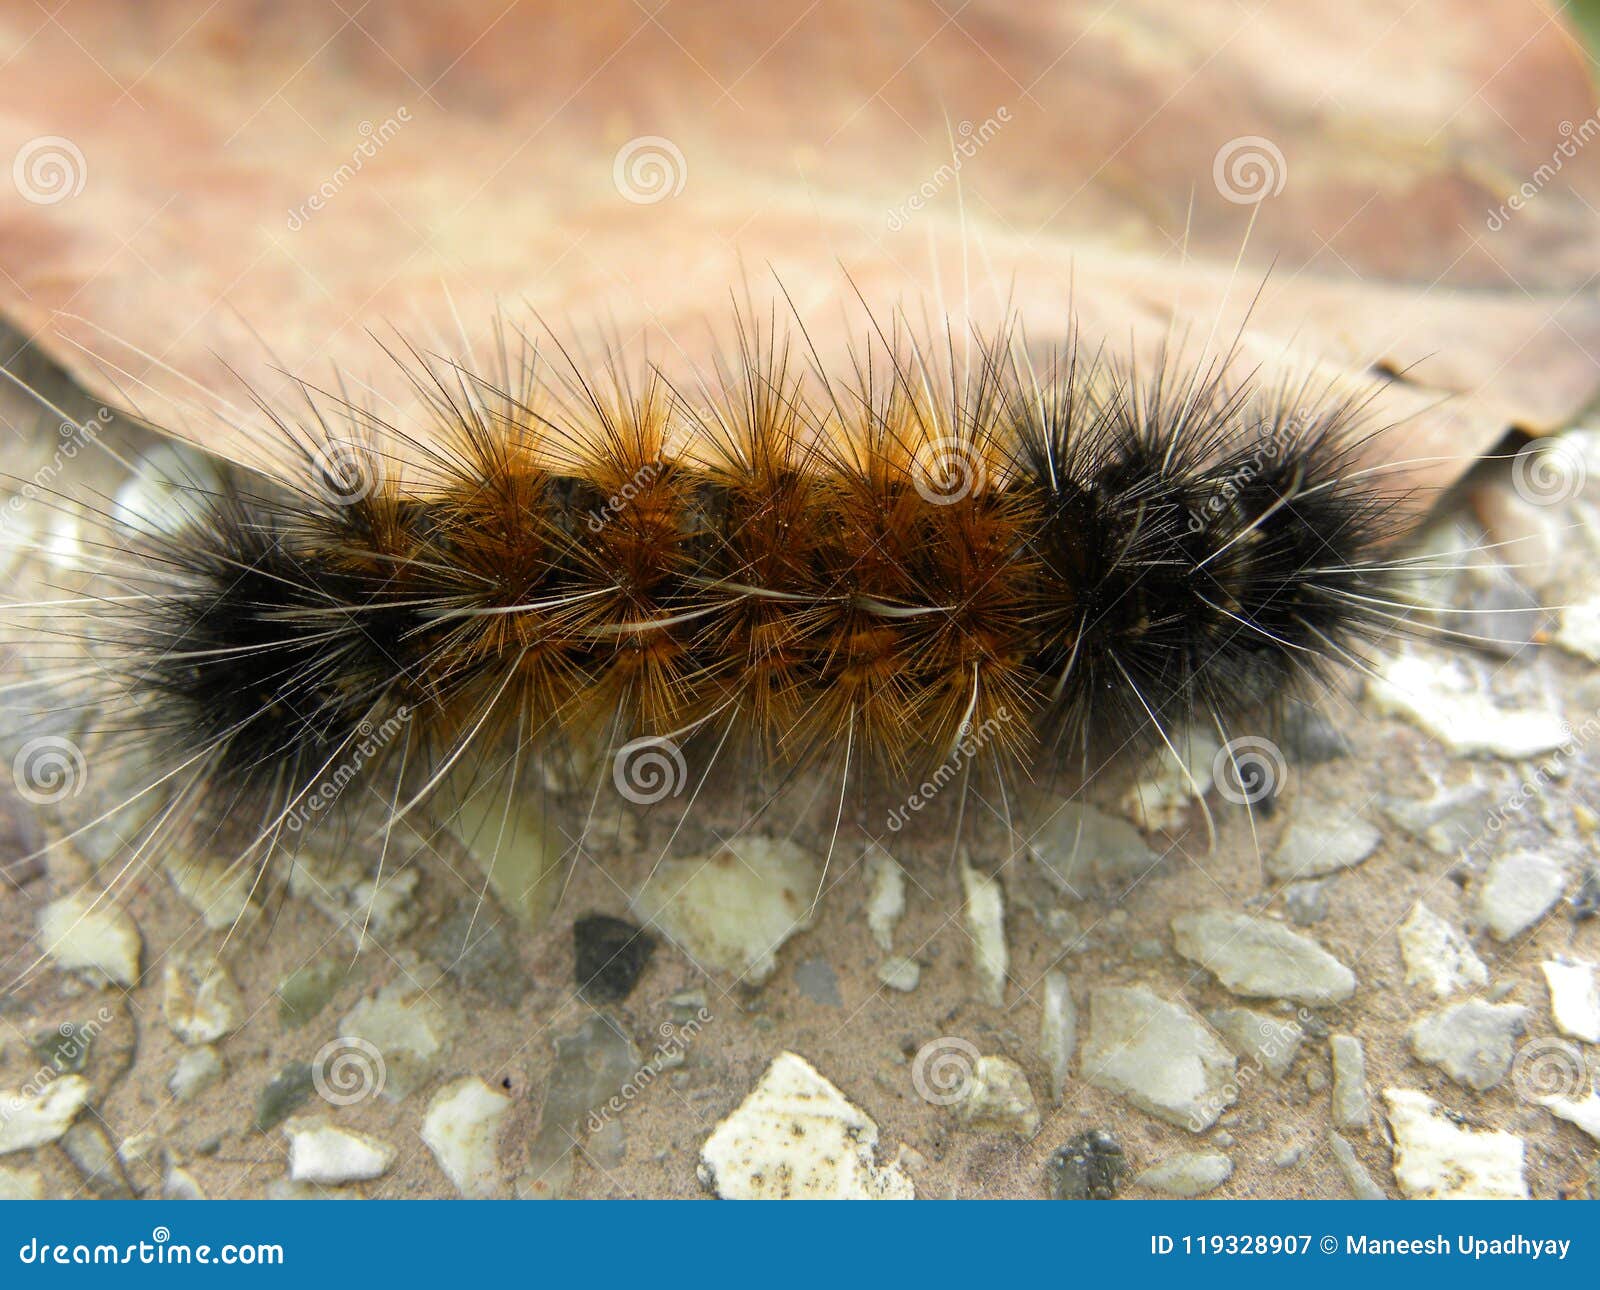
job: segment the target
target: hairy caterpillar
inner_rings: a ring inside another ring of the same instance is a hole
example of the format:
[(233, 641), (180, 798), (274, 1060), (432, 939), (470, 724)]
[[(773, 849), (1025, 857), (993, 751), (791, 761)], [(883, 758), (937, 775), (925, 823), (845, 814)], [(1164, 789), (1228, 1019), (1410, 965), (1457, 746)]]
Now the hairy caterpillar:
[(1187, 370), (1165, 358), (1149, 373), (1067, 346), (1035, 354), (1014, 330), (934, 344), (901, 325), (872, 331), (843, 373), (797, 359), (775, 329), (740, 325), (738, 349), (692, 390), (609, 363), (597, 378), (581, 356), (504, 335), (490, 371), (410, 351), (401, 360), (425, 416), (399, 425), (346, 398), (309, 389), (300, 415), (269, 409), (270, 475), (219, 464), (168, 482), (162, 510), (132, 522), (102, 511), (111, 549), (89, 629), (108, 725), (156, 767), (149, 788), (201, 850), (247, 826), (226, 860), (260, 875), (313, 828), (381, 801), (383, 850), (394, 821), (478, 782), (505, 779), (505, 809), (552, 777), (644, 805), (697, 798), (714, 768), (753, 767), (765, 785), (810, 772), (837, 781), (835, 831), (848, 791), (883, 785), (917, 811), (928, 786), (969, 788), (1086, 780), (1126, 748), (1167, 747), (1196, 724), (1225, 744), (1362, 657), (1397, 621), (1401, 496), (1375, 482), (1361, 400), (1309, 384), (1261, 387), (1219, 362)]

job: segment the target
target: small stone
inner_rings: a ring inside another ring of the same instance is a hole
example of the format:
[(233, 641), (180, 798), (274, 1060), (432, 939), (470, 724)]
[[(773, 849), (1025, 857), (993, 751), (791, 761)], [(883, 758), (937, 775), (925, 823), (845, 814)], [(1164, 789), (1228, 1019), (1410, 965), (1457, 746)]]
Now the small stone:
[(1329, 1074), (1319, 1067), (1312, 1067), (1305, 1072), (1305, 1079), (1307, 1090), (1313, 1094), (1321, 1093), (1330, 1087), (1331, 1082)]
[(1530, 1195), (1524, 1173), (1525, 1144), (1521, 1138), (1506, 1132), (1469, 1130), (1439, 1103), (1419, 1091), (1392, 1088), (1384, 1091), (1395, 1144), (1394, 1175), (1403, 1193), (1410, 1199), (1527, 1199)]
[(1191, 803), (1205, 798), (1213, 784), (1213, 766), (1221, 747), (1215, 737), (1202, 730), (1194, 729), (1179, 734), (1175, 741), (1181, 760), (1166, 746), (1157, 749), (1119, 803), (1119, 809), (1140, 829), (1146, 832), (1178, 832), (1186, 822)]
[(1329, 1040), (1333, 1067), (1332, 1111), (1334, 1126), (1343, 1129), (1364, 1129), (1370, 1121), (1370, 1109), (1366, 1083), (1365, 1053), (1360, 1040), (1351, 1035), (1332, 1035)]
[(368, 1135), (338, 1128), (325, 1120), (291, 1121), (282, 1129), (289, 1140), (289, 1179), (295, 1182), (330, 1185), (369, 1180), (382, 1176), (392, 1164), (395, 1152), (389, 1145)]
[(244, 1005), (237, 988), (220, 963), (206, 954), (176, 951), (168, 955), (164, 969), (163, 1012), (169, 1028), (186, 1045), (210, 1044), (236, 1030), (243, 1023)]
[(1296, 804), (1294, 817), (1278, 846), (1265, 863), (1269, 875), (1280, 881), (1290, 881), (1327, 876), (1356, 866), (1369, 857), (1381, 840), (1380, 832), (1368, 822), (1350, 814), (1347, 809), (1322, 802), (1301, 802)]
[(1408, 1040), (1414, 1056), (1421, 1061), (1438, 1066), (1455, 1081), (1480, 1092), (1498, 1085), (1508, 1074), (1515, 1056), (1516, 1041), (1526, 1030), (1528, 1010), (1520, 1005), (1497, 1005), (1469, 999), (1416, 1021), (1408, 1031)]
[(1303, 1145), (1297, 1143), (1286, 1146), (1273, 1156), (1272, 1162), (1276, 1168), (1287, 1169), (1293, 1168), (1300, 1164), (1305, 1154), (1305, 1149)]
[(906, 910), (906, 886), (905, 875), (899, 864), (880, 846), (874, 844), (866, 852), (864, 869), (870, 888), (867, 906), (867, 921), (869, 929), (880, 950), (887, 954), (892, 951), (893, 931)]
[(349, 962), (325, 958), (311, 962), (284, 979), (277, 988), (280, 1022), (287, 1027), (299, 1027), (314, 1018), (331, 1000), (337, 990), (349, 976)]
[(1432, 798), (1420, 800), (1389, 799), (1381, 804), (1381, 809), (1390, 820), (1441, 856), (1454, 857), (1481, 838), (1485, 827), (1489, 793), (1481, 784), (1471, 783), (1439, 790)]
[(1191, 1198), (1207, 1194), (1226, 1182), (1233, 1173), (1233, 1162), (1227, 1155), (1216, 1152), (1196, 1151), (1181, 1154), (1143, 1171), (1134, 1178), (1135, 1184), (1176, 1197)]
[(837, 974), (825, 958), (814, 957), (803, 961), (797, 966), (794, 973), (796, 986), (803, 995), (824, 1006), (840, 1007), (842, 1002), (839, 990)]
[(590, 1002), (598, 1004), (619, 1002), (629, 996), (648, 963), (655, 948), (655, 940), (633, 923), (606, 915), (591, 915), (575, 921), (573, 928), (576, 985)]
[[(378, 878), (365, 864), (349, 859), (342, 850), (333, 857), (304, 858), (290, 869), (288, 884), (290, 895), (306, 900), (346, 932), (359, 952), (371, 937), (390, 945), (416, 928), (422, 905), (419, 893), (420, 875), (416, 867), (389, 868)], [(316, 845), (324, 840), (324, 835), (318, 834)]]
[(117, 1148), (117, 1156), (123, 1171), (133, 1190), (140, 1195), (150, 1194), (160, 1187), (168, 1153), (160, 1137), (152, 1132), (136, 1133), (124, 1140)]
[(223, 1073), (223, 1063), (216, 1049), (209, 1045), (203, 1045), (182, 1053), (168, 1082), (168, 1087), (177, 1102), (182, 1103), (190, 1101), (220, 1080)]
[(1076, 899), (1082, 899), (1084, 887), (1097, 884), (1118, 892), (1128, 889), (1160, 865), (1163, 859), (1146, 844), (1140, 831), (1126, 821), (1106, 814), (1084, 804), (1051, 802), (1048, 818), (1034, 831), (1028, 843), (1029, 854), (1054, 886)]
[(464, 989), (507, 1008), (517, 1007), (533, 986), (533, 980), (523, 965), (505, 921), (496, 916), (491, 905), (461, 907), (442, 923), (425, 944), (424, 952), (454, 982)]
[(724, 1199), (913, 1199), (914, 1186), (898, 1160), (880, 1166), (876, 1161), (878, 1127), (800, 1056), (785, 1051), (776, 1058), (746, 1100), (717, 1126), (700, 1150), (699, 1176), (703, 1184)]
[(135, 1198), (124, 1172), (116, 1152), (104, 1131), (92, 1118), (76, 1120), (62, 1135), (59, 1145), (80, 1174), (86, 1187), (98, 1198), (111, 1200)]
[(1040, 1045), (1040, 1054), (1045, 1061), (1051, 1076), (1052, 1100), (1058, 1104), (1062, 1101), (1077, 1043), (1077, 1018), (1075, 1005), (1066, 973), (1053, 969), (1045, 974)]
[(1283, 751), (1290, 760), (1305, 765), (1318, 765), (1349, 756), (1352, 749), (1347, 739), (1319, 709), (1301, 702), (1292, 702), (1285, 711), (1280, 733)]
[(37, 925), (42, 951), (63, 969), (81, 972), (97, 983), (109, 981), (130, 988), (138, 983), (143, 943), (132, 919), (105, 896), (97, 900), (81, 893), (46, 904), (38, 915)]
[(1329, 913), (1328, 882), (1295, 882), (1287, 886), (1283, 891), (1285, 911), (1293, 922), (1301, 926), (1310, 926), (1324, 919)]
[(1600, 1143), (1600, 1095), (1591, 1090), (1584, 1098), (1547, 1097), (1536, 1099), (1543, 1106), (1559, 1118), (1573, 1124), (1596, 1141)]
[(431, 1077), (449, 1046), (447, 1020), (442, 1006), (403, 979), (379, 990), (372, 998), (361, 1000), (340, 1022), (339, 1038), (363, 1039), (381, 1054), (383, 1076), (381, 1094), (390, 1100), (399, 1101)]
[(221, 863), (207, 859), (180, 858), (175, 854), (164, 862), (163, 867), (178, 894), (200, 917), (206, 929), (226, 932), (253, 917), (260, 909), (251, 900), (257, 876), (254, 866)]
[(36, 1169), (0, 1167), (0, 1202), (18, 1200), (41, 1200), (45, 1198), (45, 1184), (43, 1176)]
[(878, 968), (878, 979), (886, 986), (895, 990), (908, 993), (915, 990), (920, 980), (921, 967), (912, 959), (896, 956), (891, 956), (883, 961)]
[(1406, 969), (1406, 985), (1425, 989), (1437, 998), (1445, 998), (1459, 991), (1481, 988), (1488, 984), (1489, 971), (1462, 934), (1419, 901), (1397, 931), (1400, 950)]
[(51, 1080), (38, 1090), (26, 1085), (22, 1089), (0, 1092), (0, 1155), (33, 1148), (57, 1141), (67, 1130), (86, 1103), (90, 1089), (89, 1081), (79, 1075), (66, 1075)]
[(1354, 1151), (1349, 1142), (1337, 1133), (1330, 1133), (1330, 1146), (1335, 1159), (1355, 1199), (1362, 1200), (1386, 1200), (1388, 1194), (1377, 1184)]
[(618, 1024), (603, 1014), (592, 1014), (569, 1033), (555, 1038), (556, 1059), (541, 1103), (538, 1133), (529, 1149), (528, 1166), (518, 1184), (518, 1195), (528, 1199), (552, 1199), (566, 1195), (572, 1171), (571, 1150), (587, 1120), (590, 1131), (600, 1126), (595, 1111), (623, 1094), (645, 1067), (636, 1048)]
[(294, 1062), (286, 1065), (264, 1086), (257, 1100), (255, 1124), (258, 1131), (266, 1132), (282, 1123), (290, 1114), (307, 1100), (315, 1086), (311, 1064), (302, 1062)]
[(1312, 1006), (1323, 1006), (1348, 1000), (1356, 989), (1356, 979), (1352, 971), (1312, 940), (1272, 921), (1220, 909), (1211, 909), (1182, 914), (1172, 921), (1175, 947), (1181, 955), (1209, 969), (1228, 990), (1240, 996), (1282, 998)]
[(1114, 1136), (1103, 1130), (1091, 1130), (1075, 1136), (1050, 1156), (1047, 1172), (1053, 1197), (1064, 1200), (1114, 1200), (1129, 1171), (1124, 1151)]
[(1182, 1004), (1166, 1001), (1144, 987), (1102, 987), (1091, 992), (1089, 1026), (1079, 1069), (1087, 1082), (1122, 1096), (1136, 1106), (1164, 1120), (1197, 1133), (1207, 1130), (1237, 1097), (1236, 1060), (1200, 1018)]
[(1215, 1009), (1206, 1014), (1208, 1020), (1239, 1056), (1259, 1066), (1274, 1078), (1281, 1079), (1288, 1073), (1305, 1037), (1304, 1029), (1296, 1022), (1283, 1020), (1244, 1008)]
[(175, 1166), (168, 1171), (161, 1192), (165, 1200), (202, 1201), (208, 1197), (197, 1180), (188, 1170)]
[(1566, 742), (1567, 733), (1558, 714), (1546, 709), (1511, 710), (1498, 707), (1455, 659), (1442, 660), (1408, 652), (1384, 660), (1367, 686), (1367, 696), (1379, 713), (1397, 715), (1413, 723), (1455, 752), (1464, 756), (1489, 755), (1520, 762), (1559, 748)]
[(1545, 961), (1541, 966), (1550, 995), (1552, 1015), (1558, 1030), (1564, 1034), (1591, 1044), (1600, 1044), (1600, 966), (1580, 961)]
[(1600, 663), (1600, 598), (1591, 598), (1567, 606), (1560, 612), (1560, 625), (1553, 637), (1554, 642), (1562, 648), (1591, 662)]
[(502, 1120), (511, 1107), (511, 1100), (476, 1077), (465, 1077), (445, 1086), (432, 1099), (422, 1125), (421, 1137), (462, 1197), (485, 1198), (498, 1195), (501, 1189), (496, 1142)]
[(1491, 862), (1479, 886), (1478, 903), (1480, 915), (1495, 939), (1505, 942), (1519, 935), (1548, 913), (1559, 899), (1567, 881), (1567, 870), (1558, 860), (1535, 852), (1523, 851), (1500, 856)]
[(810, 854), (786, 839), (743, 834), (714, 854), (661, 862), (633, 901), (633, 911), (701, 965), (736, 975), (745, 985), (763, 984), (776, 969), (776, 952), (787, 939), (811, 926), (820, 880), (819, 866)]
[(1577, 889), (1569, 899), (1572, 919), (1576, 922), (1581, 922), (1600, 915), (1600, 866), (1590, 865), (1586, 869)]
[(961, 870), (967, 928), (972, 944), (973, 966), (985, 1000), (993, 1006), (1003, 1006), (1004, 1002), (1009, 957), (1004, 928), (1004, 901), (1001, 885), (997, 878), (974, 869), (964, 861)]
[(958, 1119), (971, 1129), (999, 1133), (1013, 1133), (1026, 1138), (1032, 1137), (1040, 1126), (1040, 1114), (1025, 1073), (1018, 1064), (1006, 1057), (985, 1055), (978, 1058), (955, 1109)]

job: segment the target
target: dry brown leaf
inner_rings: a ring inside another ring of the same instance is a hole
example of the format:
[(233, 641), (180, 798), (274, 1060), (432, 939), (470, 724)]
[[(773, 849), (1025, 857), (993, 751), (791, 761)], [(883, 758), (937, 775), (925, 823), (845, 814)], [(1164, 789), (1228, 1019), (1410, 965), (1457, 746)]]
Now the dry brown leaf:
[[(1177, 324), (1193, 338), (1231, 340), (1262, 285), (1241, 350), (1252, 363), (1401, 374), (1377, 395), (1382, 415), (1408, 419), (1384, 449), (1393, 457), (1438, 459), (1417, 477), (1442, 483), (1513, 425), (1541, 431), (1570, 419), (1596, 389), (1599, 158), (1583, 148), (1600, 128), (1583, 52), (1547, 7), (1517, 0), (1319, 3), (1083, 4), (757, 4), (604, 0), (578, 5), (449, 2), (343, 8), (315, 0), (211, 5), (79, 0), (53, 14), (21, 6), (0, 17), (0, 148), (17, 163), (0, 205), (0, 300), (8, 317), (97, 395), (175, 411), (226, 385), (224, 363), (272, 389), (269, 360), (320, 383), (335, 366), (397, 398), (400, 388), (367, 331), (388, 322), (425, 345), (483, 344), (495, 308), (608, 325), (625, 347), (653, 328), (702, 353), (701, 319), (724, 316), (730, 289), (768, 298), (775, 273), (826, 350), (839, 343), (854, 284), (869, 303), (992, 320), (1014, 305), (1037, 340), (1062, 334), (1071, 297), (1089, 334), (1145, 346)], [(188, 429), (237, 456), (242, 440), (202, 418)], [(663, 138), (655, 158), (627, 151), (642, 138)]]

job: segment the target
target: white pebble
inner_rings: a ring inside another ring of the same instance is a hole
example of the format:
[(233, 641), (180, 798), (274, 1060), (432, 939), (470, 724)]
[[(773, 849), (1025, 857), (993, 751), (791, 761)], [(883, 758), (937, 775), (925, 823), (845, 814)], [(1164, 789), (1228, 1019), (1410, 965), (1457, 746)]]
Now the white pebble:
[(1584, 1099), (1553, 1097), (1539, 1099), (1540, 1103), (1554, 1115), (1576, 1126), (1590, 1137), (1600, 1143), (1600, 1094), (1591, 1091)]
[(1065, 973), (1059, 970), (1046, 972), (1040, 1044), (1040, 1052), (1050, 1070), (1053, 1102), (1060, 1104), (1077, 1046), (1077, 1016), (1069, 981)]
[(1196, 1151), (1181, 1154), (1143, 1171), (1134, 1178), (1135, 1184), (1169, 1195), (1184, 1198), (1194, 1198), (1211, 1192), (1228, 1180), (1233, 1172), (1233, 1161), (1226, 1155), (1218, 1152)]
[(868, 850), (865, 860), (865, 871), (870, 887), (867, 909), (867, 923), (876, 943), (884, 953), (892, 952), (893, 931), (906, 910), (906, 880), (901, 866), (881, 847), (874, 845)]
[(972, 942), (973, 965), (986, 1001), (997, 1007), (1004, 1004), (1009, 958), (1004, 927), (1004, 900), (999, 878), (979, 872), (963, 861), (961, 868), (961, 878), (965, 896), (965, 912), (968, 932)]
[(132, 919), (104, 895), (96, 902), (92, 897), (77, 894), (46, 904), (38, 914), (38, 934), (44, 952), (63, 969), (83, 972), (96, 982), (110, 981), (131, 988), (139, 979), (143, 941)]
[(89, 1082), (79, 1075), (67, 1075), (52, 1080), (37, 1089), (26, 1086), (21, 1089), (0, 1092), (0, 1155), (33, 1148), (56, 1141), (65, 1133), (86, 1103), (90, 1089)]
[(43, 1176), (35, 1169), (16, 1169), (0, 1167), (0, 1202), (18, 1200), (39, 1200), (45, 1198), (45, 1184)]
[(791, 937), (811, 925), (821, 868), (810, 854), (789, 840), (758, 835), (742, 835), (714, 854), (662, 862), (632, 901), (635, 914), (654, 926), (700, 965), (733, 974), (752, 987), (766, 981), (777, 968), (776, 951)]
[(244, 1005), (237, 988), (221, 964), (207, 954), (175, 951), (168, 957), (164, 970), (163, 1011), (169, 1027), (182, 1042), (191, 1045), (209, 1044), (236, 1030), (243, 1023)]
[(908, 993), (915, 990), (920, 980), (921, 968), (913, 959), (897, 956), (891, 956), (883, 961), (878, 968), (878, 979), (886, 986), (901, 992)]
[(501, 1120), (511, 1108), (511, 1099), (476, 1077), (465, 1077), (444, 1087), (432, 1099), (422, 1125), (421, 1137), (460, 1194), (471, 1199), (495, 1196), (501, 1189), (496, 1142)]
[(964, 1087), (962, 1098), (955, 1105), (957, 1117), (970, 1128), (1000, 1133), (1014, 1133), (1023, 1137), (1032, 1137), (1038, 1130), (1041, 1120), (1035, 1099), (1025, 1073), (1017, 1063), (1003, 1056), (979, 1056)]
[(1600, 967), (1590, 963), (1578, 961), (1547, 961), (1541, 964), (1550, 995), (1552, 1016), (1558, 1029), (1564, 1034), (1591, 1044), (1600, 1044)]
[(377, 1178), (387, 1171), (396, 1153), (389, 1145), (367, 1135), (340, 1129), (325, 1121), (290, 1121), (283, 1130), (289, 1141), (289, 1179), (294, 1182), (334, 1185)]
[(1437, 998), (1445, 998), (1458, 991), (1479, 988), (1488, 985), (1489, 975), (1487, 968), (1461, 933), (1419, 901), (1397, 931), (1401, 955), (1406, 967), (1406, 985), (1428, 990)]
[(1291, 824), (1266, 864), (1269, 875), (1282, 881), (1320, 877), (1354, 867), (1369, 857), (1381, 840), (1381, 834), (1374, 826), (1344, 808), (1318, 802), (1298, 804)]
[(700, 1181), (724, 1199), (913, 1199), (915, 1188), (897, 1160), (881, 1165), (876, 1162), (878, 1127), (802, 1057), (788, 1051), (778, 1056), (743, 1103), (717, 1126), (700, 1150)]
[(168, 1088), (179, 1103), (190, 1101), (201, 1092), (215, 1084), (223, 1075), (223, 1063), (215, 1047), (202, 1045), (184, 1053), (180, 1057), (168, 1082)]
[(1523, 760), (1560, 748), (1569, 738), (1558, 713), (1545, 709), (1511, 710), (1498, 707), (1455, 660), (1439, 660), (1413, 653), (1403, 653), (1384, 660), (1366, 688), (1370, 700), (1381, 713), (1402, 716), (1461, 755), (1494, 755), (1509, 760)]
[(1535, 852), (1523, 851), (1498, 856), (1490, 864), (1477, 891), (1479, 913), (1495, 939), (1504, 942), (1521, 934), (1552, 909), (1563, 892), (1567, 878), (1565, 867), (1557, 860)]
[(1530, 1195), (1524, 1173), (1525, 1143), (1519, 1136), (1501, 1131), (1476, 1131), (1459, 1125), (1439, 1102), (1418, 1091), (1390, 1088), (1384, 1091), (1395, 1143), (1394, 1175), (1403, 1193), (1411, 1199), (1527, 1199)]

